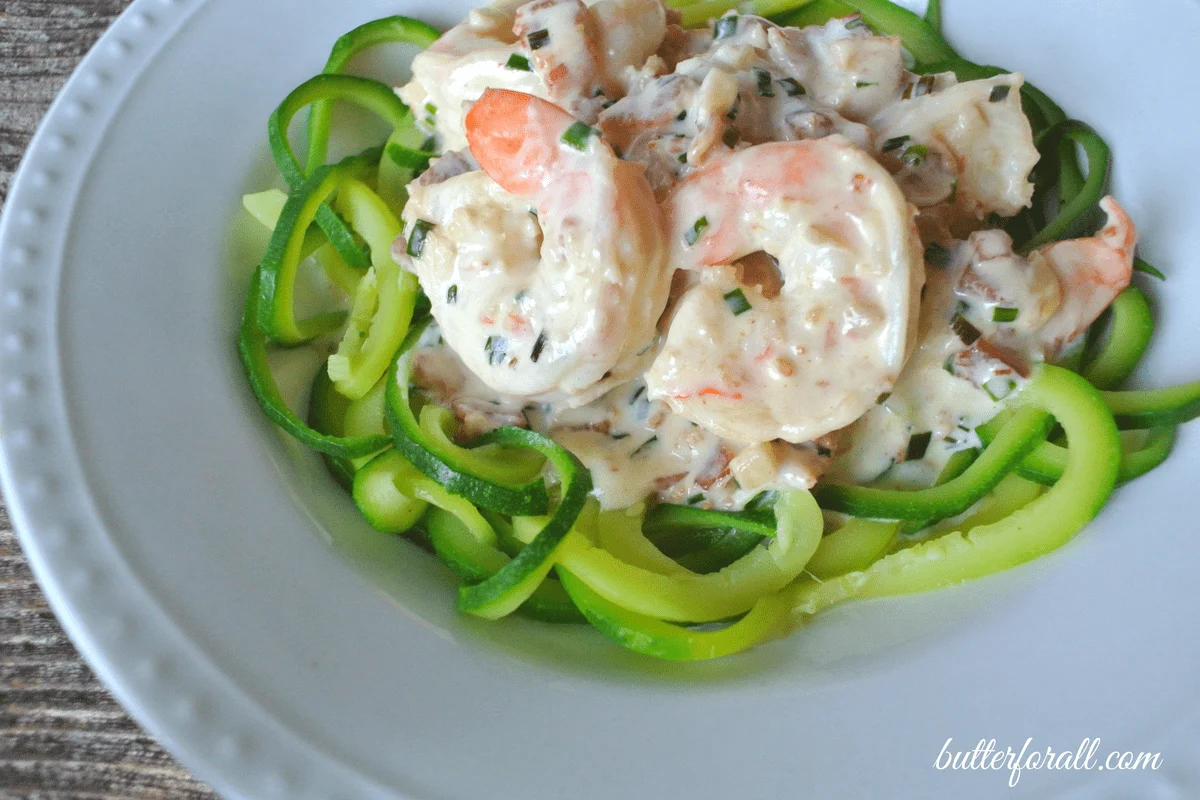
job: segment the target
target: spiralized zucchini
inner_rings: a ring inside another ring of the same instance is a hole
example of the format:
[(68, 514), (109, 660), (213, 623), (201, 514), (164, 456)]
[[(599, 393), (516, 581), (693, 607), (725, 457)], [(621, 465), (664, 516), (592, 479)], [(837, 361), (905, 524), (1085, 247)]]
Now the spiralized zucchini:
[[(452, 412), (432, 404), (416, 407), (410, 389), (411, 352), (430, 320), (427, 301), (413, 277), (390, 257), (409, 182), (427, 166), (435, 148), (387, 83), (340, 74), (354, 55), (383, 42), (429, 46), (439, 33), (423, 22), (395, 15), (365, 24), (339, 39), (322, 73), (285, 97), (269, 121), (269, 143), (285, 187), (246, 196), (244, 206), (273, 233), (261, 263), (251, 278), (238, 345), (249, 384), (266, 416), (300, 443), (323, 454), (332, 475), (349, 491), (367, 522), (385, 534), (407, 534), (424, 543), (461, 581), (456, 604), (462, 612), (492, 620), (514, 613), (551, 623), (590, 623), (605, 636), (637, 653), (668, 660), (700, 660), (733, 654), (779, 635), (817, 612), (848, 599), (927, 591), (1008, 568), (1060, 547), (1100, 511), (1116, 486), (1158, 466), (1170, 453), (1177, 425), (1200, 415), (1200, 383), (1149, 391), (1120, 390), (1149, 345), (1154, 323), (1150, 303), (1136, 286), (1125, 290), (1090, 335), (1079, 374), (1058, 366), (1038, 365), (1025, 388), (1007, 399), (1005, 412), (977, 430), (985, 448), (956, 453), (933, 487), (911, 490), (832, 485), (780, 493), (737, 514), (664, 504), (601, 512), (591, 497), (591, 475), (575, 456), (549, 437), (509, 426), (463, 444)], [(1034, 175), (1035, 203), (1007, 224), (1024, 251), (1071, 235), (1087, 235), (1108, 182), (1112, 153), (1099, 135), (1028, 83), (1021, 94), (1042, 158)], [(805, 25), (856, 13), (877, 33), (898, 35), (921, 73), (951, 70), (964, 80), (1003, 72), (962, 58), (941, 36), (941, 3), (932, 0), (924, 19), (885, 0), (757, 0), (755, 11), (782, 24)], [(313, 380), (307, 420), (288, 408), (270, 371), (270, 346), (321, 345), (340, 331), (341, 345)], [(327, 166), (333, 100), (348, 100), (375, 111), (393, 130), (382, 146)], [(296, 277), (311, 255), (352, 302), (350, 309), (297, 320), (294, 304)], [(674, 0), (688, 26), (746, 5), (737, 0)], [(307, 150), (297, 154), (287, 138), (288, 122), (309, 106)], [(825, 510), (851, 514), (826, 531)], [(1056, 422), (1066, 440), (1046, 438)], [(1163, 277), (1139, 259), (1137, 270)]]

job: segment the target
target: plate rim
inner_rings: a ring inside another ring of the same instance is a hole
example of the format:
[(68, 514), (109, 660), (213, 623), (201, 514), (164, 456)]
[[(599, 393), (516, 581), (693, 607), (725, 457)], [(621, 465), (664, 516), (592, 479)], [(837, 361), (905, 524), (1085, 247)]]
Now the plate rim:
[(76, 66), (39, 123), (14, 174), (0, 220), (0, 426), (0, 487), (21, 549), (44, 596), (73, 646), (124, 710), (190, 772), (224, 797), (419, 797), (396, 787), (386, 787), (302, 738), (277, 720), (216, 666), (164, 611), (158, 608), (123, 556), (113, 548), (76, 455), (65, 400), (58, 334), (61, 255), (93, 159), (115, 117), (153, 59), (211, 0), (133, 0), (102, 34)]
[[(13, 180), (0, 226), (0, 413), (0, 479), (20, 543), (53, 610), (80, 653), (122, 705), (181, 762), (225, 796), (343, 795), (349, 785), (357, 787), (352, 797), (404, 794), (402, 789), (371, 783), (369, 777), (287, 731), (209, 661), (202, 651), (162, 610), (134, 600), (145, 592), (136, 580), (132, 589), (113, 579), (133, 572), (120, 554), (111, 553), (103, 523), (97, 531), (91, 490), (72, 449), (69, 418), (63, 407), (56, 306), (61, 261), (46, 262), (65, 237), (30, 233), (56, 227), (68, 233), (78, 192), (86, 178), (88, 165), (120, 107), (154, 56), (202, 9), (216, 5), (208, 0), (134, 0), (84, 57), (37, 128)], [(48, 499), (62, 502), (68, 497), (83, 506), (76, 517), (43, 523)], [(97, 611), (124, 604), (124, 616), (109, 626)], [(253, 757), (226, 751), (229, 743), (252, 743)], [(81, 168), (70, 170), (54, 166), (87, 151)], [(189, 704), (184, 729), (171, 704)], [(109, 62), (108, 83), (89, 80)], [(38, 197), (43, 209), (56, 208), (53, 218), (38, 218)], [(182, 664), (195, 660), (203, 663), (183, 675)], [(29, 453), (36, 448), (53, 454), (33, 460)], [(194, 732), (200, 722), (215, 730), (203, 735)], [(86, 562), (70, 574), (60, 565)], [(217, 707), (216, 695), (238, 701)], [(99, 548), (84, 558), (82, 546)], [(190, 696), (180, 700), (182, 685)]]

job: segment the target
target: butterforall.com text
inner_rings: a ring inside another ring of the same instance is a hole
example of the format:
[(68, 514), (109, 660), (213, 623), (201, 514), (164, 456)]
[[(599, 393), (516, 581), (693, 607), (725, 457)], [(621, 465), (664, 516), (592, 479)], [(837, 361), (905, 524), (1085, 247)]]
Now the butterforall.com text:
[(933, 765), (936, 770), (992, 770), (1009, 772), (1008, 785), (1015, 788), (1025, 770), (1087, 770), (1114, 771), (1147, 769), (1158, 770), (1162, 762), (1161, 753), (1155, 753), (1112, 750), (1102, 754), (1100, 738), (1085, 738), (1076, 750), (1056, 751), (1052, 747), (1035, 748), (1032, 737), (1025, 740), (1019, 751), (1010, 746), (999, 750), (995, 739), (981, 741), (971, 750), (955, 750), (953, 737), (947, 739)]

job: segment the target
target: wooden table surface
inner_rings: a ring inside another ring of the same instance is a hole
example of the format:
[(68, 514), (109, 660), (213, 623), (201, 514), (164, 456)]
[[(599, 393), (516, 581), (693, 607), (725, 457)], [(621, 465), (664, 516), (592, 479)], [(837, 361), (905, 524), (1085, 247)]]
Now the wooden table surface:
[[(121, 709), (80, 658), (50, 610), (25, 561), (4, 509), (0, 504), (0, 798), (210, 798), (216, 796), (178, 764)], [(80, 59), (131, 0), (18, 0), (0, 3), (0, 208), (29, 139), (53, 99)]]

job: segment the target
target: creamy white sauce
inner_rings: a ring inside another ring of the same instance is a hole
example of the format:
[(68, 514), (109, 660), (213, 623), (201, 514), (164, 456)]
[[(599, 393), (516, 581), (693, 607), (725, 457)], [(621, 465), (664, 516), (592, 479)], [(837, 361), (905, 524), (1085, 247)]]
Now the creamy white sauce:
[[(437, 218), (438, 229), (426, 242), (435, 269), (417, 268), (440, 321), (455, 303), (472, 336), (432, 333), (416, 355), (415, 382), (461, 418), (465, 439), (498, 425), (522, 424), (549, 435), (579, 456), (592, 472), (596, 495), (606, 509), (628, 506), (649, 498), (735, 510), (765, 489), (812, 485), (818, 478), (859, 483), (883, 477), (892, 485), (927, 485), (954, 451), (980, 445), (973, 429), (1000, 410), (1002, 397), (1020, 388), (1026, 367), (1052, 353), (1094, 319), (1102, 299), (1123, 287), (1119, 258), (1085, 302), (1063, 302), (1092, 243), (1018, 257), (1003, 233), (979, 230), (988, 214), (1012, 215), (1030, 201), (1029, 172), (1037, 156), (1019, 100), (1020, 74), (958, 84), (951, 74), (922, 77), (908, 72), (898, 38), (873, 36), (856, 16), (797, 31), (744, 15), (723, 19), (707, 30), (683, 32), (657, 0), (507, 2), (477, 12), (414, 61), (414, 80), (399, 93), (415, 109), (437, 106), (425, 120), (446, 151), (466, 148), (464, 114), (488, 87), (512, 88), (551, 100), (600, 129), (605, 140), (628, 162), (641, 163), (661, 202), (683, 178), (757, 144), (840, 136), (881, 163), (906, 219), (916, 218), (929, 262), (918, 322), (912, 310), (921, 286), (919, 255), (904, 292), (886, 294), (887, 270), (865, 277), (864, 291), (850, 292), (838, 280), (856, 265), (838, 265), (836, 247), (817, 260), (800, 305), (823, 308), (842, 335), (889, 330), (887, 381), (880, 387), (860, 379), (850, 360), (819, 366), (829, 383), (867, 409), (835, 424), (849, 426), (813, 442), (789, 444), (777, 433), (760, 437), (730, 436), (739, 427), (680, 413), (648, 391), (643, 373), (657, 357), (677, 373), (704, 362), (705, 348), (745, 351), (786, 344), (787, 325), (730, 326), (725, 303), (709, 302), (699, 314), (695, 298), (741, 287), (752, 305), (780, 304), (778, 275), (759, 288), (749, 266), (712, 266), (677, 283), (655, 339), (570, 401), (540, 392), (500, 391), (479, 378), (496, 365), (476, 351), (481, 336), (500, 335), (527, 356), (543, 326), (522, 305), (526, 298), (561, 298), (566, 307), (586, 308), (547, 270), (538, 275), (542, 232), (529, 202), (501, 190), (470, 159), (446, 161), (427, 177), (405, 221)], [(738, 223), (766, 231), (789, 214), (767, 203)], [(777, 258), (795, 244), (798, 233), (782, 223), (761, 248)], [(608, 228), (615, 218), (596, 208), (577, 224)], [(1117, 224), (1106, 248), (1124, 258), (1118, 239), (1136, 237)], [(886, 221), (859, 218), (859, 233), (870, 239)], [(930, 441), (918, 458), (908, 458), (914, 435)], [(505, 66), (513, 55), (530, 61), (528, 72)], [(831, 205), (814, 210), (813, 220), (839, 211)], [(540, 371), (528, 358), (510, 369)], [(736, 420), (737, 404), (722, 413)], [(798, 391), (791, 402), (811, 399)]]

